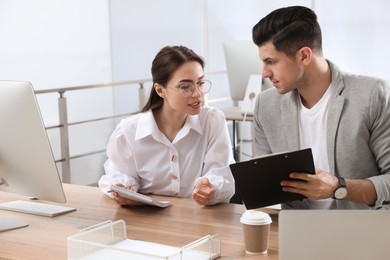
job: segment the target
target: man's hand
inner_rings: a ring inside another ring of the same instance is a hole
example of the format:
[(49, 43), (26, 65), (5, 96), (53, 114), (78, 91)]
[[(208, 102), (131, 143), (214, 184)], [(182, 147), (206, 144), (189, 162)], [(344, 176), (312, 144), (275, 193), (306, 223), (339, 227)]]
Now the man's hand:
[(209, 178), (202, 178), (197, 182), (194, 190), (192, 194), (192, 198), (200, 205), (205, 205), (213, 199), (216, 191), (212, 184), (211, 185), (208, 179)]
[(329, 198), (332, 198), (335, 190), (338, 186), (338, 179), (334, 176), (321, 170), (317, 170), (316, 174), (300, 173), (295, 172), (290, 174), (289, 177), (297, 180), (285, 180), (281, 182), (281, 184), (283, 191), (288, 192), (297, 193), (305, 196), (312, 200), (317, 200)]

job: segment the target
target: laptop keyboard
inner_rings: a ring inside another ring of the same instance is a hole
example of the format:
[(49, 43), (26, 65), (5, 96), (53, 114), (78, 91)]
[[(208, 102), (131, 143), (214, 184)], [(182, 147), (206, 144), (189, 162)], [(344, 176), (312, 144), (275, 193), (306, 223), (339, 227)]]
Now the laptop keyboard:
[(52, 217), (76, 210), (75, 208), (57, 205), (43, 203), (37, 202), (20, 200), (15, 200), (17, 201), (6, 202), (4, 203), (0, 203), (0, 209), (19, 212), (24, 213), (38, 215), (43, 216)]

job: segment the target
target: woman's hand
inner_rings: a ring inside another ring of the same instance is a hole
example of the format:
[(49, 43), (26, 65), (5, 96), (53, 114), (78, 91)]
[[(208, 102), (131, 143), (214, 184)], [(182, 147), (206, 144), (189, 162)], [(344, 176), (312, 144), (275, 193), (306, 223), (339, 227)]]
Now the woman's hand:
[(199, 180), (198, 181), (192, 194), (192, 198), (200, 205), (205, 205), (211, 201), (214, 197), (216, 190), (206, 177)]
[[(123, 206), (135, 206), (142, 205), (142, 203), (129, 199), (121, 197), (117, 192), (113, 191), (110, 193), (114, 196), (112, 198), (116, 201), (118, 205)], [(120, 184), (116, 184), (116, 186), (123, 187), (127, 189), (132, 190), (133, 185), (129, 186), (123, 186), (125, 185), (118, 183)]]

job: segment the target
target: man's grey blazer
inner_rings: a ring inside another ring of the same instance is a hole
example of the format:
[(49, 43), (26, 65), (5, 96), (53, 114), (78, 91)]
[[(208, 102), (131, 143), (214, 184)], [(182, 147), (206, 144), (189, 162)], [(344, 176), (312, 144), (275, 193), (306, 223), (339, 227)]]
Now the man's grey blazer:
[[(390, 88), (386, 81), (370, 77), (348, 74), (341, 71), (329, 61), (332, 77), (331, 92), (327, 123), (327, 151), (330, 173), (335, 175), (353, 179), (371, 179), (377, 191), (377, 200), (375, 205), (369, 206), (348, 201), (337, 201), (337, 208), (389, 208), (390, 200)], [(298, 123), (299, 105), (298, 92), (295, 90), (285, 94), (279, 94), (274, 87), (258, 94), (254, 115), (254, 133), (255, 155), (261, 155), (286, 151), (292, 151), (300, 149)], [(304, 201), (291, 202), (290, 206), (294, 208), (307, 208), (308, 204)]]

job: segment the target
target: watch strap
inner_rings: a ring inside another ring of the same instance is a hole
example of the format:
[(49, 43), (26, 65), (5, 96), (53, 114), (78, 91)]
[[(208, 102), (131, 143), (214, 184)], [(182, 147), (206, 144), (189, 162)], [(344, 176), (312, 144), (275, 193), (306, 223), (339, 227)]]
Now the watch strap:
[(339, 187), (346, 187), (345, 179), (342, 177), (337, 176), (339, 183)]

